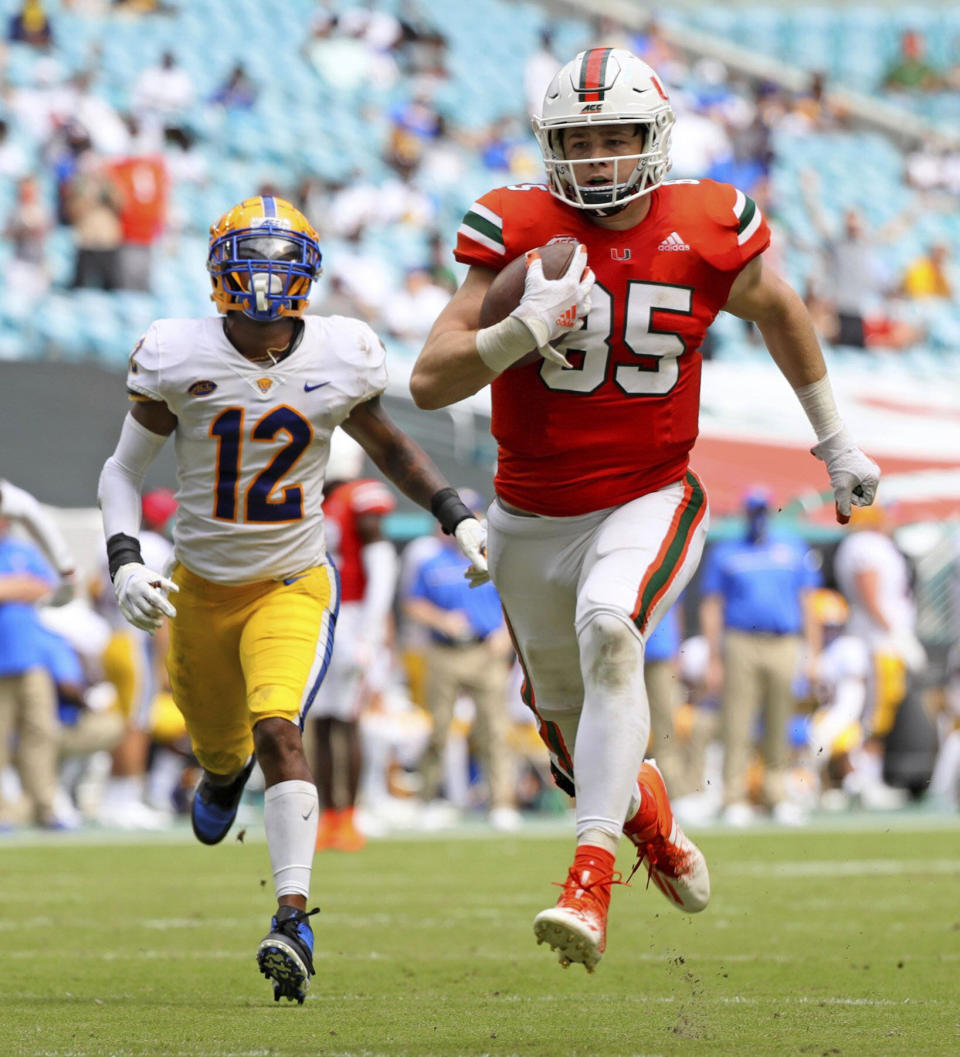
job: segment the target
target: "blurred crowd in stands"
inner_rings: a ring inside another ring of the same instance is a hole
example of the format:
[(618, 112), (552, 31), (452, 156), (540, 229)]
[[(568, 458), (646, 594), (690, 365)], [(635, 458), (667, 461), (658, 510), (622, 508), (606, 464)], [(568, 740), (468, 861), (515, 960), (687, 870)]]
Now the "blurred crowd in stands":
[[(208, 288), (195, 266), (209, 222), (240, 196), (269, 191), (289, 197), (321, 232), (325, 268), (309, 311), (357, 316), (370, 322), (398, 354), (417, 350), (460, 277), (448, 249), (472, 197), (497, 184), (541, 180), (541, 162), (527, 122), (559, 64), (590, 44), (625, 45), (650, 62), (666, 82), (679, 117), (672, 142), (673, 178), (709, 177), (734, 183), (756, 199), (776, 231), (768, 258), (804, 291), (824, 342), (862, 350), (905, 350), (934, 340), (941, 353), (955, 351), (960, 148), (932, 135), (897, 153), (895, 182), (880, 184), (870, 162), (844, 180), (822, 160), (876, 148), (818, 72), (799, 92), (740, 73), (715, 59), (684, 54), (654, 22), (637, 32), (615, 22), (542, 18), (540, 34), (517, 67), (481, 75), (446, 28), (462, 6), (410, 1), (379, 5), (311, 4), (299, 38), (267, 76), (257, 53), (226, 56), (216, 84), (180, 58), (176, 44), (152, 45), (152, 27), (194, 5), (143, 0), (16, 0), (0, 7), (10, 15), (0, 62), (0, 181), (16, 191), (2, 199), (0, 254), (9, 294), (0, 313), (43, 315), (50, 291), (132, 291), (146, 296), (142, 327), (156, 316), (201, 312)], [(808, 546), (767, 531), (764, 503), (750, 492), (743, 539), (714, 545), (695, 584), (650, 644), (648, 678), (658, 755), (681, 818), (744, 824), (767, 817), (788, 825), (831, 807), (885, 808), (927, 795), (957, 809), (960, 744), (960, 653), (932, 667), (918, 641), (910, 597), (910, 570), (880, 520), (860, 523), (847, 548), (818, 565)], [(163, 668), (164, 636), (139, 635), (119, 618), (105, 570), (77, 585), (77, 598), (56, 608), (47, 603), (70, 569), (51, 550), (49, 534), (14, 503), (0, 523), (0, 747), (3, 751), (1, 826), (159, 828), (184, 812), (196, 773)], [(356, 720), (364, 764), (352, 796), (325, 790), (324, 847), (348, 849), (391, 825), (441, 826), (474, 812), (507, 829), (528, 812), (566, 811), (522, 691), (523, 677), (505, 635), (476, 596), (459, 597), (455, 557), (433, 536), (404, 543), (376, 667)], [(97, 34), (83, 62), (67, 61), (63, 24), (141, 21), (139, 64), (120, 93), (105, 77)], [(938, 69), (925, 58), (921, 34), (909, 32), (877, 93), (891, 102), (957, 84), (957, 69)], [(162, 567), (175, 511), (169, 493), (148, 494), (143, 519)], [(331, 122), (324, 165), (313, 166), (296, 150), (300, 120), (316, 134), (318, 114)], [(275, 89), (288, 73), (309, 88), (277, 110)], [(752, 341), (740, 321), (731, 319), (714, 341)], [(779, 568), (768, 595), (742, 569)], [(262, 134), (289, 146), (261, 166)], [(217, 153), (250, 133), (252, 146), (227, 158)], [(270, 5), (238, 5), (237, 12), (268, 19)], [(119, 333), (122, 365), (139, 332)], [(787, 623), (763, 623), (770, 604)], [(237, 195), (236, 166), (251, 180)], [(2, 481), (0, 501), (20, 494)], [(56, 252), (67, 237), (67, 267)]]
[[(960, 805), (960, 648), (934, 660), (918, 637), (911, 564), (896, 544), (885, 508), (855, 509), (853, 527), (836, 549), (814, 549), (777, 520), (765, 487), (747, 490), (737, 531), (711, 543), (695, 580), (648, 643), (646, 672), (653, 726), (651, 748), (671, 788), (676, 813), (688, 823), (800, 825), (825, 812), (893, 810), (912, 805), (956, 811)], [(360, 850), (368, 838), (395, 829), (441, 829), (471, 818), (508, 831), (529, 819), (569, 811), (570, 800), (553, 785), (549, 762), (492, 585), (472, 591), (464, 577), (467, 560), (438, 532), (397, 545), (385, 539), (378, 522), (394, 505), (383, 483), (360, 475), (361, 458), (350, 472), (333, 471), (325, 498), (329, 545), (346, 585), (328, 690), (306, 722), (305, 741), (316, 765), (324, 812), (317, 849)], [(48, 514), (22, 488), (0, 482), (0, 827), (165, 829), (186, 813), (198, 772), (164, 672), (165, 628), (152, 637), (121, 620), (105, 568), (77, 577), (70, 552)], [(142, 545), (154, 568), (169, 565), (176, 504), (172, 493), (162, 488), (144, 495)], [(462, 493), (482, 515), (486, 500), (467, 489)], [(256, 811), (257, 779), (247, 795), (247, 811)], [(960, 576), (951, 589), (960, 602)]]
[[(742, 74), (717, 60), (680, 53), (654, 21), (636, 32), (608, 19), (563, 23), (562, 53), (545, 15), (539, 41), (511, 77), (464, 79), (464, 60), (429, 3), (350, 6), (316, 3), (304, 23), (299, 48), (284, 59), (313, 93), (297, 103), (324, 113), (347, 107), (375, 153), (359, 162), (355, 150), (318, 172), (292, 151), (282, 164), (247, 165), (249, 194), (270, 189), (296, 202), (318, 228), (325, 248), (325, 274), (311, 310), (364, 317), (402, 353), (414, 352), (460, 276), (449, 254), (453, 233), (474, 194), (494, 184), (541, 180), (541, 162), (527, 124), (551, 75), (574, 50), (600, 42), (629, 47), (651, 63), (668, 85), (679, 116), (672, 143), (673, 178), (709, 177), (733, 183), (755, 198), (774, 225), (776, 263), (807, 296), (825, 342), (869, 349), (908, 349), (939, 337), (928, 322), (955, 294), (954, 257), (960, 230), (945, 226), (940, 237), (928, 237), (930, 215), (954, 215), (960, 186), (960, 149), (916, 137), (884, 202), (857, 203), (857, 183), (827, 184), (817, 169), (817, 148), (799, 170), (789, 146), (817, 140), (821, 151), (857, 133), (857, 124), (832, 95), (823, 73), (815, 73), (801, 92)], [(7, 47), (35, 52), (26, 75), (0, 77), (0, 173), (18, 188), (2, 223), (16, 296), (36, 304), (51, 288), (154, 292), (171, 286), (157, 271), (185, 270), (178, 248), (183, 238), (205, 236), (205, 225), (237, 196), (232, 185), (218, 196), (229, 162), (216, 156), (224, 141), (240, 142), (252, 118), (287, 141), (299, 115), (276, 110), (273, 93), (243, 57), (231, 59), (213, 87), (200, 87), (197, 71), (182, 62), (175, 46), (149, 47), (152, 21), (175, 16), (179, 5), (27, 0), (9, 18)], [(142, 63), (119, 94), (102, 76), (102, 39), (95, 36), (82, 66), (66, 63), (57, 16), (115, 22), (119, 19), (143, 19)], [(891, 99), (956, 80), (956, 70), (935, 70), (925, 61), (921, 34), (904, 32), (901, 55), (879, 89)], [(497, 99), (482, 119), (464, 109), (472, 94)], [(54, 250), (68, 233), (73, 257), (67, 269)], [(327, 154), (337, 155), (337, 115), (332, 113)], [(161, 297), (143, 322), (176, 309)], [(750, 339), (739, 324), (723, 332)]]

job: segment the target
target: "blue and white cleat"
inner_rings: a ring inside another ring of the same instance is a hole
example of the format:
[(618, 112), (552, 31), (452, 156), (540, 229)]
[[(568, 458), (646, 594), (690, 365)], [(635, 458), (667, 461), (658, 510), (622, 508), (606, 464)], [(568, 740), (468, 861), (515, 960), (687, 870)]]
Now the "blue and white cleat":
[(191, 820), (194, 833), (198, 840), (207, 845), (217, 844), (225, 837), (236, 817), (240, 801), (243, 791), (254, 765), (254, 757), (251, 757), (243, 769), (230, 785), (218, 786), (209, 781), (205, 775), (197, 786), (191, 806)]
[(284, 997), (303, 1005), (309, 987), (310, 976), (314, 975), (313, 956), (314, 937), (308, 918), (320, 911), (318, 907), (308, 912), (283, 904), (271, 921), (271, 931), (260, 943), (257, 954), (257, 960), (261, 973), (273, 983), (275, 1002)]

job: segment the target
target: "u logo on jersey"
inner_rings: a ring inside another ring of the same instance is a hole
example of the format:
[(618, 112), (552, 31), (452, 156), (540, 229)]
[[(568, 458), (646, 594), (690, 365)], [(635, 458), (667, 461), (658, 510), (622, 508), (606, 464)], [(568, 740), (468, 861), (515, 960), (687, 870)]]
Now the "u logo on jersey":
[(622, 262), (631, 260), (631, 249), (629, 248), (624, 249), (616, 248), (610, 248), (610, 255), (612, 260)]

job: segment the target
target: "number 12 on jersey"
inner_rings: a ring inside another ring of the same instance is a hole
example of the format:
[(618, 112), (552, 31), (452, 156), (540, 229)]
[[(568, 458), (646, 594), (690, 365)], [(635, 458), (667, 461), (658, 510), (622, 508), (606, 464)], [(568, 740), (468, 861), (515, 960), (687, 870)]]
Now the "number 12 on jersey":
[[(285, 485), (276, 495), (278, 483), (297, 461), (313, 439), (313, 429), (310, 423), (294, 409), (284, 405), (272, 409), (260, 418), (249, 432), (252, 442), (268, 443), (277, 441), (279, 435), (285, 433), (287, 440), (246, 488), (243, 499), (242, 521), (255, 523), (296, 521), (303, 518), (303, 490), (300, 484)], [(210, 435), (217, 438), (217, 448), (214, 516), (220, 520), (238, 521), (239, 489), (243, 451), (245, 408), (237, 406), (224, 409), (210, 425)], [(261, 450), (254, 457), (257, 463), (269, 455)]]

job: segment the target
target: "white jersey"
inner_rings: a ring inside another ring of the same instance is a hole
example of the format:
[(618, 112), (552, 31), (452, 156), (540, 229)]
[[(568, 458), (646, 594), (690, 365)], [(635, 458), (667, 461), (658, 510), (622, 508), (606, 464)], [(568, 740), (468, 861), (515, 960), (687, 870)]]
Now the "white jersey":
[[(848, 633), (862, 637), (872, 649), (888, 648), (891, 639), (914, 631), (916, 619), (915, 605), (910, 595), (909, 570), (906, 560), (891, 539), (882, 533), (871, 531), (857, 531), (846, 536), (837, 548), (834, 558), (834, 573), (838, 586), (850, 604), (851, 610), (846, 629)], [(878, 624), (861, 600), (856, 584), (857, 575), (863, 572), (876, 573), (879, 605), (890, 627), (889, 632)]]
[(870, 674), (871, 665), (869, 653), (863, 640), (857, 636), (843, 633), (824, 648), (818, 660), (817, 668), (818, 680), (823, 686), (824, 696), (828, 702), (834, 697), (837, 688), (846, 680), (854, 680), (865, 681)]
[(813, 716), (810, 733), (810, 742), (818, 766), (824, 766), (834, 753), (846, 750), (845, 746), (854, 724), (861, 723), (867, 703), (867, 685), (871, 670), (870, 654), (866, 642), (858, 636), (844, 633), (824, 648), (818, 659), (817, 672), (818, 696), (823, 703)]
[(218, 583), (235, 584), (285, 578), (325, 560), (322, 504), (324, 478), (331, 434), (356, 406), (383, 392), (387, 383), (384, 347), (371, 329), (362, 321), (341, 317), (306, 316), (301, 341), (294, 351), (275, 367), (251, 363), (238, 352), (224, 334), (222, 317), (157, 320), (131, 354), (127, 383), (130, 395), (164, 402), (178, 420), (175, 434), (178, 486), (174, 544), (176, 559), (197, 575)]

